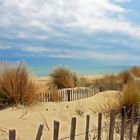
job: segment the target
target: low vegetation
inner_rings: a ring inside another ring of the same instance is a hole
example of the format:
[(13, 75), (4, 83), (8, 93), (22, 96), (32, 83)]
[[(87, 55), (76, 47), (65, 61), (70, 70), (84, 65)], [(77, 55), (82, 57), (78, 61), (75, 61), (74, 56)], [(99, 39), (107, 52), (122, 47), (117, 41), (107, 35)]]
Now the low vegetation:
[(113, 74), (109, 75), (105, 75), (103, 78), (99, 79), (97, 79), (94, 83), (95, 85), (99, 87), (100, 91), (111, 90), (117, 90), (122, 91), (123, 85), (127, 84), (128, 82), (133, 81), (133, 77), (131, 75), (130, 70), (125, 70), (123, 71), (122, 71), (115, 75)]
[(49, 75), (52, 79), (52, 84), (58, 88), (58, 89), (67, 88), (73, 88), (77, 86), (78, 84), (78, 77), (76, 73), (71, 71), (68, 69), (64, 67), (58, 67), (56, 68), (52, 71), (51, 71)]
[(130, 71), (131, 71), (132, 75), (137, 78), (140, 78), (140, 67), (136, 66), (133, 66)]
[(116, 75), (117, 82), (118, 81), (122, 84), (126, 84), (134, 79), (133, 78), (131, 75), (130, 70), (125, 70), (120, 72), (118, 73), (120, 74)]
[(135, 106), (136, 110), (135, 110), (136, 112), (134, 113), (138, 114), (138, 109), (137, 111), (138, 104), (140, 101), (140, 81), (132, 81), (130, 82), (124, 87), (122, 97), (122, 106), (125, 106), (126, 108), (128, 118), (129, 117), (133, 106)]
[(98, 86), (100, 91), (111, 90), (121, 90), (122, 86), (122, 84), (117, 80), (117, 76), (112, 74), (113, 75), (107, 75), (100, 79), (96, 80), (95, 85)]
[(36, 99), (37, 92), (37, 88), (31, 79), (30, 76), (29, 72), (27, 68), (26, 64), (22, 63), (16, 63), (6, 62), (2, 62), (0, 65), (0, 105), (5, 107), (5, 106), (21, 104), (24, 105), (30, 105), (34, 103), (35, 103)]

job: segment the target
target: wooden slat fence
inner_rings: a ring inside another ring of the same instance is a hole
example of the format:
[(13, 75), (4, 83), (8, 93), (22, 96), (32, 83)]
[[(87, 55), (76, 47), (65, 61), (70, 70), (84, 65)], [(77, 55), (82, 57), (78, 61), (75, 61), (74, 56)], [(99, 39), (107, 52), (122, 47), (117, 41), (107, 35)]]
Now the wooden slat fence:
[[(63, 101), (73, 101), (85, 98), (90, 97), (98, 93), (99, 91), (98, 87), (91, 87), (93, 88), (85, 87), (79, 87), (77, 88), (72, 88), (62, 89), (57, 91), (57, 96)], [(38, 95), (38, 101), (43, 102), (47, 102), (52, 101), (53, 96), (54, 96), (52, 92), (48, 91), (44, 92), (43, 92)]]
[[(76, 140), (77, 137), (81, 135), (85, 136), (80, 140), (87, 140), (92, 139), (88, 137), (91, 132), (95, 132), (96, 134), (96, 138), (91, 138), (93, 139), (92, 140), (96, 139), (99, 140), (103, 140), (107, 138), (105, 137), (103, 137), (103, 132), (104, 128), (106, 131), (106, 126), (103, 126), (102, 123), (102, 118), (103, 114), (101, 113), (99, 113), (98, 116), (97, 129), (89, 130), (90, 122), (90, 116), (88, 115), (87, 114), (86, 119), (85, 132), (77, 134), (76, 133), (76, 117), (73, 117), (71, 120), (71, 124), (70, 135), (62, 138), (60, 138), (59, 132), (60, 122), (58, 121), (54, 121), (53, 138), (51, 139), (56, 140), (65, 140), (67, 139), (72, 140)], [(125, 139), (130, 140), (134, 139), (136, 140), (140, 140), (140, 112), (137, 117), (136, 115), (134, 118), (134, 109), (131, 113), (131, 115), (129, 119), (126, 118), (126, 111), (124, 107), (122, 110), (121, 122), (119, 123), (120, 131), (118, 132), (120, 136), (119, 137), (120, 140)], [(112, 110), (110, 114), (110, 119), (109, 124), (107, 128), (108, 129), (106, 133), (108, 133), (108, 138), (106, 139), (110, 140), (117, 140), (115, 139), (114, 139), (115, 127), (115, 121), (116, 115), (115, 110)], [(41, 140), (41, 138), (43, 131), (43, 125), (40, 125), (38, 130), (37, 133), (35, 140)], [(9, 130), (9, 140), (16, 140), (16, 131), (14, 130)], [(134, 130), (136, 131), (134, 133), (134, 131), (133, 127), (134, 123), (132, 125), (132, 121), (133, 123), (135, 118), (136, 122), (135, 120), (135, 128), (138, 128)], [(127, 138), (126, 135), (126, 130), (128, 130), (127, 133)], [(133, 134), (135, 133), (135, 138), (133, 135)]]

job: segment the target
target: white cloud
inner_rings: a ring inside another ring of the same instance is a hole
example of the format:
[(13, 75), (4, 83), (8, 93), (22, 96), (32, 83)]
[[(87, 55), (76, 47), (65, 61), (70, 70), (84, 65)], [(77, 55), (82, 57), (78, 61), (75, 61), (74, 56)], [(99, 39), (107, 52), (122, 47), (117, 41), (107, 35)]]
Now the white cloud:
[(41, 47), (30, 46), (22, 48), (23, 51), (25, 51), (38, 54), (46, 54), (44, 53), (48, 52), (51, 53), (49, 52), (53, 53), (66, 52), (69, 50), (65, 49), (61, 49), (55, 48)]
[(8, 46), (1, 46), (0, 44), (0, 49), (10, 49), (12, 47)]
[(129, 54), (125, 52), (106, 52), (106, 53), (102, 51), (69, 51), (71, 50), (67, 51), (67, 53), (63, 53), (63, 52), (60, 54), (50, 54), (49, 57), (58, 58), (67, 58), (82, 59), (88, 59), (96, 61), (96, 60), (107, 61), (107, 65), (108, 63), (108, 61), (115, 62), (127, 62), (131, 61), (136, 62), (140, 61), (140, 59), (139, 55), (131, 54)]
[(43, 47), (25, 47), (27, 48), (23, 48), (23, 50), (28, 52), (37, 53), (48, 52), (48, 49)]
[(110, 50), (110, 52), (104, 52), (104, 50), (95, 50), (93, 49), (92, 51), (86, 50), (73, 50), (75, 51), (68, 49), (61, 49), (53, 48), (37, 47), (32, 46), (30, 47), (26, 47), (22, 50), (30, 52), (34, 54), (41, 54), (41, 56), (46, 56), (54, 58), (65, 58), (82, 59), (99, 60), (104, 61), (119, 62), (123, 62), (132, 61), (136, 62), (140, 61), (140, 56), (132, 53), (128, 53), (125, 51), (117, 51), (115, 52)]
[[(27, 28), (28, 30), (29, 31), (33, 29), (41, 32), (45, 32), (50, 35), (57, 32), (57, 29), (53, 29), (52, 25), (58, 26), (58, 28), (62, 28), (69, 27), (71, 31), (71, 29), (77, 30), (79, 29), (88, 32), (108, 31), (111, 32), (123, 32), (123, 33), (131, 35), (133, 37), (140, 38), (140, 27), (134, 27), (136, 26), (125, 18), (125, 12), (126, 14), (129, 10), (122, 7), (121, 5), (109, 0), (73, 0), (58, 0), (60, 1), (50, 0), (14, 0), (11, 1), (7, 0), (2, 0), (4, 4), (1, 7), (2, 13), (0, 14), (1, 20), (0, 26), (4, 27), (8, 27), (12, 28), (17, 26)], [(131, 0), (115, 0), (115, 2), (128, 2)], [(113, 14), (113, 17), (109, 15)], [(36, 34), (33, 35), (36, 36)], [(119, 18), (122, 17), (124, 18)]]
[(131, 0), (113, 0), (116, 2), (120, 3), (131, 2)]

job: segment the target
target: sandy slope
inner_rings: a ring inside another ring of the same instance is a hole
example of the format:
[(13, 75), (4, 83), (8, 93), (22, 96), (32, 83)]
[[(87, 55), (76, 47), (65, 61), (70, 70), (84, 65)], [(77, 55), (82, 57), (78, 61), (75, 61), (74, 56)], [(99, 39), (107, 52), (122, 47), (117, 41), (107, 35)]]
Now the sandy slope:
[[(46, 121), (48, 125), (50, 130), (49, 131), (45, 124), (43, 135), (41, 140), (51, 140), (52, 138), (53, 126), (53, 121), (56, 120), (60, 121), (60, 136), (61, 138), (67, 136), (69, 136), (70, 129), (71, 117), (76, 116), (77, 120), (77, 126), (76, 133), (79, 133), (84, 132), (85, 128), (85, 122), (86, 114), (90, 114), (91, 119), (90, 125), (90, 129), (94, 129), (97, 124), (97, 113), (95, 112), (99, 112), (114, 108), (114, 106), (119, 108), (120, 96), (122, 95), (117, 91), (105, 91), (107, 92), (102, 92), (92, 97), (84, 99), (79, 100), (79, 101), (66, 102), (48, 103), (41, 103), (31, 108), (18, 107), (14, 108), (10, 108), (0, 111), (0, 140), (6, 140), (8, 135), (8, 130), (13, 128), (16, 129), (17, 133), (17, 138), (20, 140), (33, 140), (35, 137), (38, 127), (40, 123), (44, 124), (44, 120)], [(79, 139), (79, 140), (83, 138), (83, 136), (80, 136), (75, 139)], [(84, 114), (79, 116), (79, 112)], [(26, 113), (22, 118), (21, 116), (26, 112)]]

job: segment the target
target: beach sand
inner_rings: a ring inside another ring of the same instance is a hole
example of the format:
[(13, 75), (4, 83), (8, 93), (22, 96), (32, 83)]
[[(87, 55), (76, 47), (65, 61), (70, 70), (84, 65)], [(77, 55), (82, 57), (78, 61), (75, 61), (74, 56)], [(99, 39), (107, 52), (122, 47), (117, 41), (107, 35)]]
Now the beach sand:
[[(85, 132), (85, 127), (86, 115), (89, 114), (90, 116), (90, 129), (94, 129), (97, 128), (97, 114), (98, 112), (109, 111), (109, 110), (114, 108), (114, 107), (119, 109), (120, 107), (120, 101), (121, 93), (117, 91), (105, 91), (107, 92), (102, 92), (97, 94), (92, 97), (76, 101), (66, 102), (57, 102), (39, 103), (34, 106), (29, 108), (21, 106), (15, 107), (11, 107), (0, 111), (0, 140), (7, 140), (8, 138), (8, 130), (11, 129), (15, 129), (17, 133), (17, 140), (34, 140), (39, 126), (39, 124), (44, 124), (44, 129), (43, 132), (42, 139), (40, 140), (51, 140), (53, 136), (53, 124), (54, 120), (56, 120), (60, 122), (60, 129), (59, 138), (62, 138), (70, 135), (70, 130), (71, 118), (76, 116), (77, 120), (76, 133), (81, 133)], [(76, 137), (76, 140), (81, 140), (84, 138), (84, 134), (80, 136)], [(84, 112), (81, 116), (79, 112)], [(46, 125), (45, 124), (46, 122), (48, 124)], [(48, 128), (46, 127), (48, 125)]]

